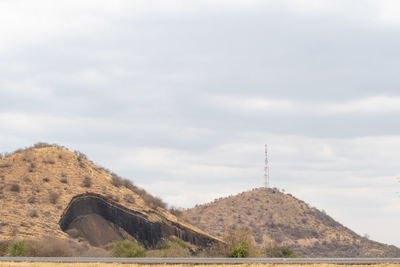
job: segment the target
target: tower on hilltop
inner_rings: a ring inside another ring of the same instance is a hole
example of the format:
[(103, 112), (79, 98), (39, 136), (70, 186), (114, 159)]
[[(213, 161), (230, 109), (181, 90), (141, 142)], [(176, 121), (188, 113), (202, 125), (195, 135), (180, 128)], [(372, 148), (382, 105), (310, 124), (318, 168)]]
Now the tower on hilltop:
[(265, 144), (265, 158), (264, 175), (264, 187), (267, 188), (269, 187), (269, 174), (268, 157), (268, 153), (267, 144)]

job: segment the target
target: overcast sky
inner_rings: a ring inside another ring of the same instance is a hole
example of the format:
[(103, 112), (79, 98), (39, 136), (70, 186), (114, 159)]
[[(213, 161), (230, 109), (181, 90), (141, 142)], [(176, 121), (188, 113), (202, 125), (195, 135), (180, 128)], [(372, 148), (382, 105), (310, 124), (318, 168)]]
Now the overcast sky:
[(0, 152), (11, 151), (41, 141), (63, 145), (86, 153), (91, 160), (120, 174), (173, 205), (186, 208), (218, 198), (259, 187), (263, 184), (264, 144), (269, 144), (271, 186), (281, 188), (316, 207), (324, 210), (335, 219), (361, 234), (368, 233), (372, 239), (400, 246), (400, 236), (396, 235), (400, 221), (400, 164), (400, 52), (400, 1), (370, 0), (261, 1), (251, 0), (170, 1), (166, 0), (104, 1), (0, 0)]

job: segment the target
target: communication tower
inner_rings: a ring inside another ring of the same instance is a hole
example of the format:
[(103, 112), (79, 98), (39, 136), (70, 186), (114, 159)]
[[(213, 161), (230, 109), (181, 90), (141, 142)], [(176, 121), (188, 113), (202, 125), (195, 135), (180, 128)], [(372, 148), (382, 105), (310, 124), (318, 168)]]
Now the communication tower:
[(264, 175), (264, 187), (267, 188), (269, 187), (269, 174), (268, 157), (268, 153), (267, 144), (265, 144), (265, 158)]

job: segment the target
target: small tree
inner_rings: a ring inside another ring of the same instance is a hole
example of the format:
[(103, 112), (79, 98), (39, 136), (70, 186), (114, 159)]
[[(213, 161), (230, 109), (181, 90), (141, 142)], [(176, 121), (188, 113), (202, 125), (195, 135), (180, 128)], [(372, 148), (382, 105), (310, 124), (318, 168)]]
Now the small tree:
[(249, 256), (250, 252), (250, 247), (248, 242), (244, 240), (241, 240), (241, 241), (234, 243), (229, 253), (229, 257), (236, 258), (244, 258)]
[(236, 227), (227, 230), (223, 239), (226, 243), (226, 249), (224, 255), (230, 257), (255, 257), (259, 256), (260, 252), (256, 249), (254, 237), (252, 231), (249, 229), (240, 229)]

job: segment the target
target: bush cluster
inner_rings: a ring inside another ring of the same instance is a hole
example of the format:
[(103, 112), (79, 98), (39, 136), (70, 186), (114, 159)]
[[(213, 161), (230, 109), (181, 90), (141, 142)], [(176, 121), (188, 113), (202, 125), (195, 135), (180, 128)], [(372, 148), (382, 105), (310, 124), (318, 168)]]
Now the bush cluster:
[(12, 244), (11, 245), (8, 250), (8, 255), (12, 257), (24, 257), (29, 256), (30, 250), (30, 249), (24, 239), (19, 241), (17, 241)]
[[(25, 257), (67, 257), (80, 255), (82, 247), (76, 247), (76, 244), (72, 244), (66, 240), (53, 238), (47, 238), (39, 240), (30, 240), (4, 241), (0, 241), (0, 256)], [(262, 253), (254, 248), (249, 240), (242, 239), (232, 244), (219, 244), (209, 249), (210, 251), (197, 253), (198, 256), (215, 257), (233, 257), (237, 258), (250, 257), (272, 257), (277, 258), (282, 257), (289, 258), (298, 256), (293, 251), (286, 247), (275, 245), (262, 250)], [(108, 252), (114, 257), (146, 257), (147, 253), (146, 249), (137, 242), (128, 240), (113, 242), (107, 246)], [(178, 240), (169, 241), (156, 250), (149, 251), (148, 256), (153, 257), (190, 257), (193, 255), (189, 247), (185, 242)]]
[(169, 207), (169, 212), (177, 217), (181, 217), (183, 213), (183, 210), (181, 208), (171, 207), (170, 209)]
[(43, 142), (38, 142), (31, 146), (20, 149), (18, 149), (12, 152), (8, 152), (0, 153), (0, 158), (3, 158), (8, 157), (15, 154), (20, 153), (36, 148), (53, 147), (55, 147), (63, 149), (68, 150), (66, 147), (58, 145), (59, 144), (51, 144)]
[(226, 243), (225, 249), (223, 252), (223, 256), (228, 257), (256, 257), (260, 256), (260, 253), (256, 247), (254, 237), (252, 231), (249, 229), (241, 229), (236, 227), (227, 229), (223, 239)]
[(72, 250), (68, 241), (60, 239), (52, 238), (47, 238), (40, 240), (19, 240), (8, 244), (7, 249), (2, 249), (7, 251), (6, 255), (13, 257), (69, 257), (73, 255)]
[(186, 243), (182, 241), (177, 240), (175, 241), (170, 241), (161, 247), (160, 256), (163, 257), (189, 257), (192, 255), (191, 254), (188, 247)]
[(118, 241), (111, 244), (111, 252), (114, 257), (145, 257), (146, 255), (146, 249), (140, 245), (136, 242), (128, 240), (123, 240), (125, 241)]
[(244, 258), (249, 256), (250, 252), (250, 245), (248, 241), (244, 240), (241, 240), (233, 244), (229, 252), (229, 255), (227, 256), (234, 258)]
[(264, 254), (266, 257), (277, 258), (293, 258), (298, 257), (292, 250), (287, 247), (283, 246), (275, 246), (277, 245), (270, 247), (264, 249)]
[(271, 257), (278, 258), (283, 257), (287, 258), (292, 257), (299, 257), (293, 251), (288, 248), (284, 246), (278, 246), (275, 244), (269, 247), (263, 248), (260, 250), (255, 244), (255, 240), (252, 231), (249, 229), (242, 229), (234, 227), (227, 230), (223, 239), (226, 243), (226, 246), (218, 244), (212, 247), (212, 251), (209, 251), (210, 256), (243, 258), (241, 257)]

